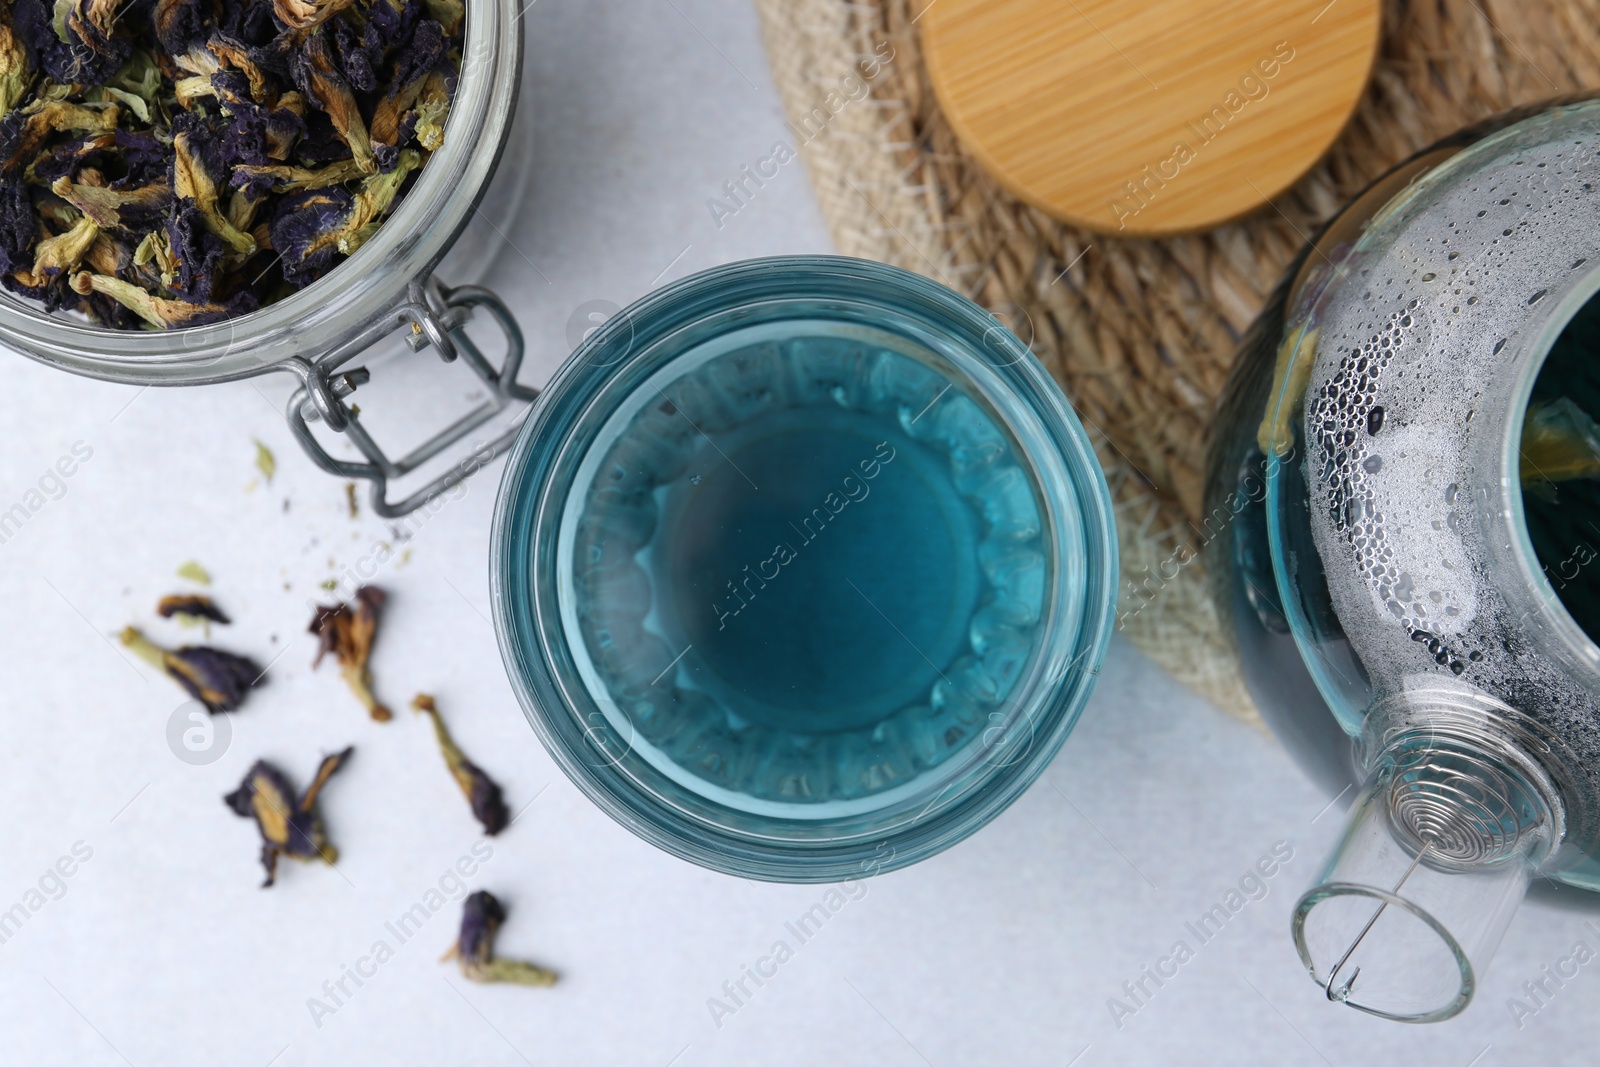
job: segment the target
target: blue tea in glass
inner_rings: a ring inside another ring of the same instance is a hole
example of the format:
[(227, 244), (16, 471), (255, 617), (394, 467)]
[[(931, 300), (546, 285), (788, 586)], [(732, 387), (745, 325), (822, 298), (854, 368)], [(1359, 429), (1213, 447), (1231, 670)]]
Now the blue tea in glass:
[(1045, 767), (1087, 698), (1111, 628), (1116, 563), (1109, 496), (1089, 444), (1068, 405), (1022, 343), (992, 316), (946, 288), (893, 268), (829, 256), (738, 263), (681, 281), (629, 308), (587, 341), (547, 390), (509, 460), (492, 553), (499, 634), (514, 683), (535, 728), (572, 779), (618, 820), (663, 848), (719, 870), (775, 880), (820, 881), (900, 867), (949, 846), (1001, 812)]
[(858, 809), (938, 766), (981, 734), (991, 710), (1006, 701), (1036, 643), (1047, 569), (1036, 488), (1018, 464), (1014, 442), (983, 405), (890, 334), (818, 321), (732, 332), (682, 356), (611, 416), (612, 445), (581, 469), (572, 496), (574, 596), (570, 608), (593, 674), (637, 730), (636, 744), (663, 772), (734, 807), (808, 817)]

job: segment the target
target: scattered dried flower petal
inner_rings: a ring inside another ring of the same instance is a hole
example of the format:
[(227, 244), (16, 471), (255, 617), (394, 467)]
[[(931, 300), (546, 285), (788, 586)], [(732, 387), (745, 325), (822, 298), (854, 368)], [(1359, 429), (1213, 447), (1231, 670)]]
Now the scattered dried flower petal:
[(353, 747), (323, 758), (312, 782), (298, 800), (286, 777), (275, 767), (261, 759), (253, 765), (236, 791), (223, 797), (225, 802), (240, 817), (253, 817), (262, 839), (261, 861), (266, 872), (263, 888), (274, 884), (278, 856), (286, 856), (304, 861), (319, 859), (331, 865), (337, 861), (338, 852), (329, 842), (316, 803), (319, 793), (328, 780), (350, 757)]
[(194, 582), (201, 585), (210, 585), (212, 580), (210, 573), (197, 561), (189, 560), (179, 565), (175, 572), (177, 576)]
[(326, 654), (333, 653), (340, 664), (342, 676), (374, 720), (387, 721), (393, 717), (391, 711), (376, 699), (372, 691), (369, 661), (377, 629), (378, 612), (386, 600), (385, 592), (376, 586), (364, 585), (355, 590), (355, 610), (347, 603), (318, 607), (308, 631), (320, 637), (320, 646), (312, 667), (318, 666)]
[(234, 710), (241, 704), (250, 688), (259, 685), (264, 675), (258, 665), (248, 658), (207, 646), (185, 646), (172, 650), (164, 649), (150, 641), (136, 627), (128, 626), (120, 635), (122, 644), (148, 662), (166, 671), (194, 698), (202, 702), (212, 714)]
[(468, 801), (474, 816), (482, 825), (486, 834), (492, 836), (498, 833), (508, 825), (510, 817), (501, 789), (488, 775), (468, 759), (455, 743), (443, 721), (432, 695), (419, 693), (412, 702), (412, 707), (419, 712), (431, 716), (436, 738), (448, 768)]
[(506, 917), (505, 909), (494, 895), (484, 889), (469, 895), (463, 903), (463, 913), (457, 941), (442, 959), (456, 958), (461, 974), (470, 980), (482, 983), (510, 983), (534, 986), (552, 986), (559, 980), (556, 972), (530, 963), (494, 958), (494, 943), (499, 929)]
[(253, 440), (256, 448), (255, 465), (269, 485), (275, 475), (276, 467), (275, 455), (265, 444), (258, 440)]
[(197, 620), (201, 619), (228, 625), (231, 621), (215, 604), (210, 597), (200, 594), (172, 594), (161, 598), (157, 606), (157, 614), (164, 618), (182, 616)]

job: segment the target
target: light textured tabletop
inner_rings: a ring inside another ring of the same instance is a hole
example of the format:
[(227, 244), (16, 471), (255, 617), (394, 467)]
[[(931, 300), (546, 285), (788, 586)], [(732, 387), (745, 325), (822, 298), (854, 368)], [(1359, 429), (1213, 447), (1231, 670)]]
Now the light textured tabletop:
[[(978, 836), (919, 866), (841, 890), (756, 884), (704, 872), (645, 846), (582, 799), (544, 754), (511, 696), (488, 620), (486, 557), (498, 462), (399, 543), (388, 522), (347, 516), (343, 488), (299, 455), (280, 417), (290, 383), (272, 378), (205, 389), (140, 391), (71, 377), (14, 357), (0, 364), (0, 512), (23, 502), (62, 455), (91, 452), (0, 545), (6, 744), (0, 747), (0, 913), (23, 906), (0, 947), (0, 1019), (9, 1063), (153, 1067), (382, 1064), (883, 1065), (1310, 1064), (1587, 1062), (1600, 991), (1600, 962), (1585, 965), (1519, 1026), (1507, 1002), (1583, 942), (1600, 948), (1589, 914), (1538, 903), (1522, 909), (1475, 1005), (1457, 1022), (1422, 1028), (1385, 1024), (1327, 1004), (1294, 959), (1287, 918), (1340, 821), (1271, 740), (1188, 695), (1117, 641), (1076, 733), (1036, 787)], [(800, 164), (785, 165), (736, 215), (716, 220), (705, 201), (789, 135), (769, 83), (753, 10), (738, 0), (541, 1), (528, 9), (527, 97), (537, 110), (531, 193), (492, 269), (492, 284), (512, 297), (530, 342), (529, 378), (541, 381), (566, 354), (573, 312), (593, 300), (623, 304), (670, 278), (745, 256), (830, 249)], [(188, 766), (169, 751), (165, 730), (182, 694), (113, 643), (129, 622), (171, 641), (181, 631), (150, 616), (157, 596), (182, 588), (173, 568), (192, 557), (209, 568), (234, 623), (212, 639), (273, 664), (266, 684), (235, 717), (229, 750), (212, 765)], [(500, 950), (560, 969), (555, 989), (473, 986), (440, 961), (458, 918), (456, 862), (485, 849), (424, 724), (403, 706), (418, 689), (435, 693), (463, 748), (501, 779), (519, 816), (465, 881), (497, 892), (511, 910)], [(323, 795), (339, 866), (285, 864), (277, 887), (261, 890), (255, 830), (220, 802), (256, 757), (270, 757), (302, 783), (321, 754), (352, 743), (357, 755)], [(387, 726), (368, 722), (328, 665), (313, 673), (306, 600), (387, 543), (399, 550), (369, 570), (394, 595), (374, 661), (380, 692), (401, 711)], [(1292, 857), (1204, 944), (1187, 929), (1275, 849)], [(1123, 989), (1185, 940), (1190, 950), (1176, 974), (1135, 1002)], [(781, 940), (791, 949), (773, 977), (727, 992)], [(787, 926), (821, 902), (828, 919), (802, 942)], [(252, 437), (277, 453), (276, 478), (261, 485)], [(389, 927), (420, 903), (428, 918), (402, 942)]]

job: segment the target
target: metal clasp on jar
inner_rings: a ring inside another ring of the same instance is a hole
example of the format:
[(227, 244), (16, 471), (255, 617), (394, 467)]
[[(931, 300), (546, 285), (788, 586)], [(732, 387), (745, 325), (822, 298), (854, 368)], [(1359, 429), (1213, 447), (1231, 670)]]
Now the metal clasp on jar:
[[(523, 335), (508, 307), (494, 292), (479, 286), (447, 287), (432, 275), (410, 282), (406, 300), (334, 350), (313, 361), (294, 359), (283, 366), (300, 377), (302, 385), (290, 398), (285, 413), (291, 429), (313, 462), (334, 475), (371, 482), (371, 508), (384, 518), (400, 517), (454, 486), (508, 448), (521, 427), (526, 408), (488, 444), (472, 447), (468, 456), (407, 497), (397, 501), (388, 500), (388, 482), (413, 472), (516, 404), (531, 404), (540, 390), (517, 382), (525, 347)], [(372, 376), (365, 367), (344, 368), (354, 359), (397, 331), (403, 331), (413, 352), (432, 347), (444, 363), (464, 363), (487, 390), (488, 398), (404, 455), (392, 460), (361, 424), (357, 407), (345, 401)], [(474, 309), (482, 309), (496, 321), (506, 341), (506, 352), (497, 369), (465, 332)], [(368, 462), (343, 461), (330, 454), (312, 433), (310, 423), (319, 421), (348, 437)]]

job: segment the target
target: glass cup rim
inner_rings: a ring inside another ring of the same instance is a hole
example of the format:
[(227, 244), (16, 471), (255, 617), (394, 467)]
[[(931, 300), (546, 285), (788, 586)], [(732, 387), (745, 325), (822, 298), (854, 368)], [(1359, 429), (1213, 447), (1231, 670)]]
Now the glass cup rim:
[[(1110, 494), (1086, 433), (1059, 390), (1021, 341), (970, 300), (921, 276), (887, 265), (837, 256), (804, 255), (755, 259), (712, 268), (658, 289), (613, 317), (582, 343), (547, 386), (508, 457), (497, 499), (491, 534), (490, 579), (496, 632), (508, 676), (531, 725), (559, 766), (587, 797), (633, 832), (674, 855), (725, 873), (773, 881), (822, 882), (895, 869), (948, 847), (994, 818), (1040, 775), (1078, 718), (1098, 671), (1114, 623), (1117, 546)], [(1032, 720), (1027, 752), (1000, 765), (966, 768), (956, 799), (881, 831), (858, 826), (826, 840), (819, 833), (844, 824), (822, 819), (805, 824), (820, 831), (816, 836), (737, 830), (708, 822), (596, 754), (594, 734), (576, 718), (585, 691), (562, 666), (567, 635), (538, 609), (556, 594), (535, 587), (556, 573), (554, 544), (568, 485), (552, 485), (552, 472), (569, 452), (571, 435), (584, 420), (605, 421), (597, 396), (663, 339), (724, 314), (742, 325), (741, 309), (766, 308), (779, 320), (784, 303), (830, 301), (882, 313), (890, 331), (921, 314), (930, 328), (937, 323), (972, 362), (980, 337), (1007, 356), (997, 375), (1011, 397), (1036, 417), (1059, 460), (1063, 484), (1082, 530), (1073, 532), (1084, 558), (1071, 562), (1083, 572), (1057, 617), (1075, 612), (1071, 663), (1062, 649), (1039, 652), (1060, 658), (1048, 684), (1007, 702), (1037, 701), (1045, 710)]]
[(413, 186), (364, 246), (324, 277), (284, 299), (244, 315), (206, 325), (167, 330), (116, 330), (47, 313), (14, 294), (0, 292), (0, 343), (31, 358), (80, 375), (131, 384), (198, 385), (252, 377), (294, 360), (312, 361), (340, 346), (395, 305), (412, 281), (427, 275), (466, 225), (489, 184), (505, 144), (521, 79), (522, 41), (516, 0), (466, 0), (461, 66), (442, 145), (419, 171)]

